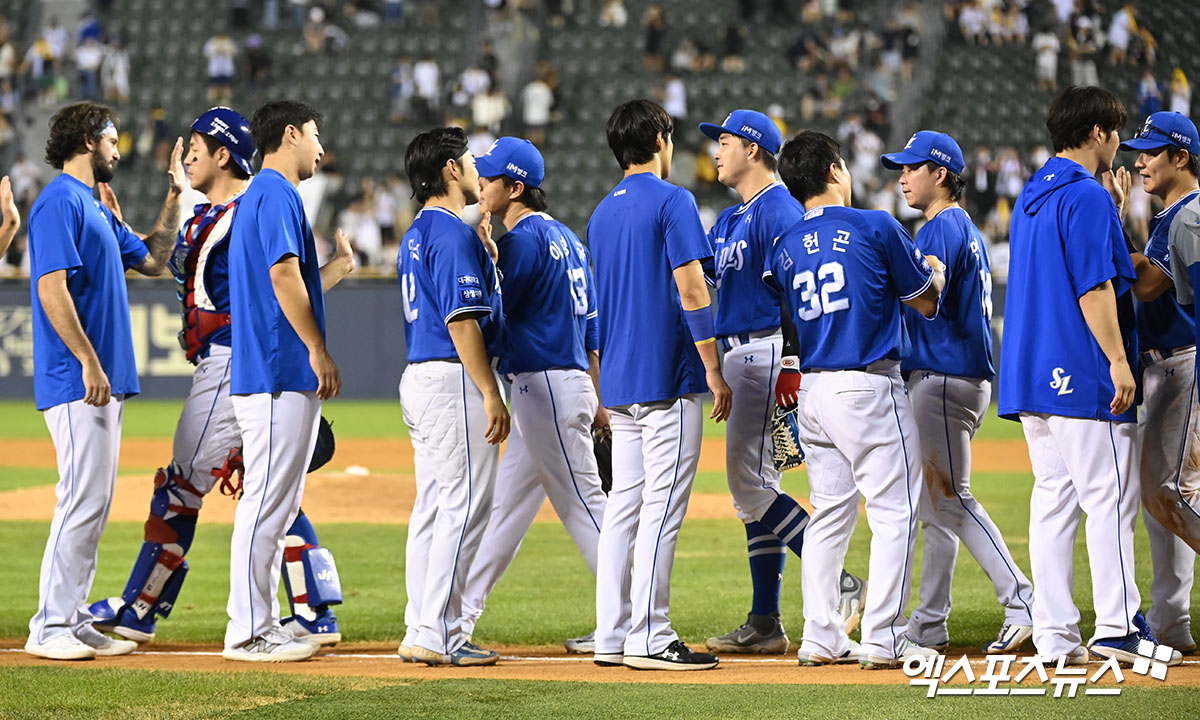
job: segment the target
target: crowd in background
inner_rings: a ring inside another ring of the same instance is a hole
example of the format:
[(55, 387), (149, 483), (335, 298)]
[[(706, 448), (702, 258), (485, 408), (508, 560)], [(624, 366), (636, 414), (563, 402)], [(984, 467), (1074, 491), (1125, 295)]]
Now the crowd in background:
[[(886, 151), (898, 89), (912, 83), (923, 40), (919, 2), (900, 2), (881, 18), (854, 13), (851, 0), (727, 0), (727, 18), (705, 32), (674, 22), (663, 5), (622, 0), (481, 0), (489, 33), (467, 53), (452, 60), (424, 52), (403, 53), (390, 60), (387, 117), (404, 129), (448, 123), (468, 128), (471, 151), (482, 155), (501, 134), (520, 135), (545, 148), (559, 130), (578, 134), (560, 70), (545, 55), (542, 36), (568, 26), (623, 27), (637, 34), (640, 57), (633, 60), (677, 125), (673, 181), (694, 190), (707, 223), (735, 198), (717, 182), (712, 156), (716, 145), (694, 129), (697, 122), (721, 119), (695, 116), (688, 99), (715, 77), (756, 79), (750, 55), (764, 26), (797, 28), (778, 59), (779, 83), (794, 71), (799, 91), (765, 108), (787, 135), (804, 128), (823, 128), (841, 141), (854, 181), (855, 204), (890, 211), (914, 230), (922, 217), (905, 205), (894, 174), (879, 167), (878, 156)], [(1008, 45), (1034, 59), (1039, 88), (1050, 93), (1059, 88), (1059, 60), (1068, 64), (1071, 83), (1101, 83), (1109, 67), (1132, 67), (1144, 70), (1132, 114), (1142, 117), (1161, 108), (1189, 112), (1192, 94), (1182, 68), (1163, 79), (1156, 76), (1156, 37), (1140, 20), (1136, 4), (1081, 0), (964, 0), (944, 4), (949, 42)], [(230, 0), (228, 11), (197, 36), (210, 104), (243, 104), (245, 113), (264, 99), (284, 54), (335, 58), (350, 51), (361, 28), (394, 27), (396, 32), (429, 32), (440, 27), (447, 9), (435, 0)], [(21, 148), (14, 127), (22, 122), (22, 107), (54, 108), (76, 98), (106, 101), (121, 109), (132, 93), (129, 50), (120, 28), (106, 28), (103, 19), (119, 16), (111, 2), (96, 2), (100, 11), (75, 18), (71, 29), (58, 17), (46, 15), (37, 33), (19, 33), (0, 17), (0, 157), (7, 157), (19, 205), (26, 213), (48, 172), (40, 163), (40, 148)], [(313, 213), (323, 243), (335, 224), (348, 231), (364, 268), (392, 273), (395, 246), (416, 211), (398, 157), (395, 170), (377, 177), (343, 177), (333, 143), (316, 183), (322, 189), (305, 194), (326, 207)], [(1002, 247), (1006, 240), (1012, 204), (1028, 173), (1047, 157), (1047, 147), (964, 147), (968, 160), (966, 206), (987, 237)], [(119, 144), (123, 165), (165, 170), (177, 129), (163, 106), (122, 117)], [(1136, 188), (1129, 230), (1140, 235), (1153, 211), (1149, 197)], [(0, 265), (0, 275), (19, 273), (27, 263), (20, 238)], [(999, 276), (1003, 276), (1004, 247), (997, 248)], [(36, 37), (23, 48), (17, 37)]]

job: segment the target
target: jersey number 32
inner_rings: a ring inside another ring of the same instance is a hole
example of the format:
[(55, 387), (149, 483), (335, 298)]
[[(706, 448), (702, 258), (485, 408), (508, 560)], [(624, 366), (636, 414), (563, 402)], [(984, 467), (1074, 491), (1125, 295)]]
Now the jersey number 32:
[(851, 305), (848, 297), (836, 297), (834, 295), (845, 288), (845, 277), (843, 267), (839, 262), (828, 262), (818, 268), (815, 275), (812, 270), (805, 270), (798, 273), (793, 277), (792, 288), (800, 292), (799, 318), (804, 321), (812, 321), (824, 314), (828, 314), (848, 309)]

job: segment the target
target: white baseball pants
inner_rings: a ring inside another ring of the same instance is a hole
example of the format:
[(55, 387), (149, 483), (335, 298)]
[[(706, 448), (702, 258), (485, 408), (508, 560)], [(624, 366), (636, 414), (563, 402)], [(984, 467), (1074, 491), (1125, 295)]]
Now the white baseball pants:
[(872, 371), (810, 371), (805, 377), (799, 395), (799, 430), (807, 455), (813, 514), (807, 528), (802, 557), (802, 582), (804, 629), (800, 650), (836, 658), (850, 648), (838, 608), (840, 572), (857, 519), (860, 495), (866, 499), (866, 517), (872, 533), (867, 593), (861, 625), (863, 653), (879, 657), (896, 658), (902, 649), (906, 620), (904, 612), (910, 594), (918, 499), (922, 486), (921, 451), (911, 407), (896, 363), (876, 363)]
[(286, 532), (298, 514), (308, 466), (316, 440), (322, 403), (314, 392), (285, 391), (277, 394), (262, 393), (232, 396), (232, 404), (241, 430), (244, 464), (243, 495), (236, 509), (231, 543), (229, 617), (225, 637), (225, 647), (232, 648), (242, 646), (281, 623), (277, 596)]
[(1154, 577), (1150, 589), (1152, 603), (1146, 618), (1159, 641), (1173, 647), (1186, 648), (1195, 645), (1190, 628), (1190, 596), (1194, 578), (1196, 548), (1200, 548), (1200, 463), (1200, 406), (1195, 385), (1195, 354), (1194, 350), (1149, 364), (1143, 372), (1143, 404), (1138, 430), (1141, 451), (1140, 474), (1143, 515), (1149, 536)]
[(511, 405), (513, 427), (499, 465), (497, 487), (490, 519), (469, 574), (463, 598), (463, 634), (472, 634), (487, 598), (513, 559), (547, 496), (594, 576), (596, 569), (596, 554), (606, 498), (601, 488), (590, 427), (599, 405), (590, 375), (578, 369), (553, 369), (544, 371), (518, 374), (513, 377)]
[(413, 445), (417, 493), (410, 519), (406, 549), (406, 584), (408, 601), (405, 613), (406, 631), (404, 644), (447, 654), (457, 650), (466, 640), (462, 625), (462, 599), (468, 574), (490, 516), (499, 458), (499, 445), (489, 445), (485, 436), (487, 421), (482, 394), (461, 364), (447, 361), (431, 361), (407, 365), (400, 383), (400, 400)]
[(672, 400), (610, 408), (613, 433), (613, 485), (607, 502), (598, 547), (596, 601), (597, 625), (595, 637), (597, 653), (643, 656), (658, 654), (678, 638), (669, 621), (670, 580), (678, 535), (686, 510), (699, 458), (702, 436), (702, 404), (698, 395), (686, 395)]
[(60, 479), (55, 488), (57, 501), (40, 569), (38, 609), (29, 624), (31, 641), (42, 644), (59, 635), (71, 634), (94, 619), (87, 610), (87, 600), (97, 568), (98, 544), (109, 513), (118, 466), (124, 395), (114, 395), (106, 405), (97, 408), (79, 400), (54, 406), (44, 411), (44, 418), (55, 446)]
[(1001, 533), (984, 508), (972, 494), (970, 487), (971, 457), (970, 441), (982, 423), (990, 402), (991, 383), (987, 380), (944, 375), (929, 371), (915, 371), (910, 380), (910, 396), (921, 442), (925, 488), (920, 497), (918, 516), (925, 534), (919, 605), (910, 618), (907, 633), (910, 640), (924, 646), (939, 646), (949, 642), (947, 622), (951, 607), (951, 586), (960, 539), (991, 581), (1000, 604), (1005, 608), (1005, 623), (1032, 626), (1033, 587), (1011, 555)]
[(1133, 539), (1139, 496), (1133, 457), (1137, 424), (1026, 413), (1020, 415), (1035, 477), (1030, 506), (1030, 548), (1032, 579), (1037, 590), (1033, 604), (1034, 641), (1038, 654), (1053, 657), (1068, 654), (1080, 646), (1079, 611), (1072, 598), (1073, 554), (1081, 513), (1086, 513), (1085, 533), (1092, 580), (1096, 625), (1094, 640), (1123, 637), (1135, 631), (1132, 620), (1140, 605), (1140, 595), (1135, 581)]
[(745, 523), (761, 520), (763, 515), (780, 494), (780, 472), (774, 468), (771, 423), (775, 401), (774, 392), (782, 351), (782, 336), (777, 334), (733, 347), (723, 357), (723, 374), (733, 393), (731, 412), (726, 422), (726, 464), (728, 485), (740, 519)]

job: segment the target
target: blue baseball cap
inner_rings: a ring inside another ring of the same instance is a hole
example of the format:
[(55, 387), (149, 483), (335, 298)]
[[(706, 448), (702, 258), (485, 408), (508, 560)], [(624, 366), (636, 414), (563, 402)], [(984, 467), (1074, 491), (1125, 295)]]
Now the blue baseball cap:
[(730, 133), (755, 143), (772, 155), (778, 152), (782, 144), (781, 132), (775, 122), (765, 114), (754, 110), (738, 109), (730, 113), (720, 125), (709, 123), (700, 123), (699, 128), (706, 136), (717, 141), (723, 133)]
[(1136, 137), (1120, 144), (1122, 150), (1144, 151), (1170, 146), (1186, 150), (1192, 154), (1200, 154), (1200, 136), (1194, 123), (1184, 115), (1178, 112), (1162, 111), (1151, 114), (1145, 121)]
[(544, 178), (544, 161), (542, 155), (528, 139), (505, 136), (496, 140), (485, 154), (476, 158), (477, 169), (482, 177), (495, 177), (503, 175), (522, 182), (529, 187), (539, 187)]
[(965, 163), (962, 151), (957, 142), (947, 134), (933, 131), (921, 130), (912, 136), (902, 151), (881, 155), (881, 162), (884, 167), (893, 170), (902, 170), (904, 165), (914, 165), (932, 161), (956, 174), (962, 174), (965, 168)]
[(207, 111), (197, 118), (190, 127), (195, 132), (213, 137), (223, 144), (229, 151), (234, 162), (248, 174), (253, 174), (251, 163), (255, 150), (248, 122), (244, 116), (230, 108), (218, 106)]

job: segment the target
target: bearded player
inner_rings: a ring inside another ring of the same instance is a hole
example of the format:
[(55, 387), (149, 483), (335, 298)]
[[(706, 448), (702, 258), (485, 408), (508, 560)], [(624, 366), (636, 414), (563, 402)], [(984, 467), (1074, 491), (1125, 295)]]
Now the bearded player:
[[(185, 163), (191, 185), (209, 200), (197, 207), (180, 232), (169, 265), (177, 283), (183, 323), (180, 340), (189, 361), (196, 365), (191, 391), (184, 404), (174, 438), (172, 463), (157, 472), (144, 541), (123, 595), (93, 603), (89, 610), (96, 616), (95, 627), (143, 644), (153, 640), (157, 619), (169, 616), (189, 567), (184, 557), (192, 544), (197, 518), (204, 498), (220, 480), (223, 492), (235, 493), (242, 473), (241, 434), (229, 395), (231, 331), (229, 309), (228, 246), (234, 213), (250, 178), (255, 150), (246, 118), (230, 108), (215, 107), (194, 121)], [(341, 640), (337, 619), (329, 606), (342, 601), (336, 569), (328, 550), (320, 547), (311, 524), (302, 512), (288, 531), (284, 556), (284, 578), (293, 615), (283, 622), (295, 635), (327, 646)], [(337, 282), (353, 269), (353, 257), (347, 239), (339, 231), (336, 257), (328, 267)], [(119, 211), (113, 192), (102, 187), (105, 203)]]

